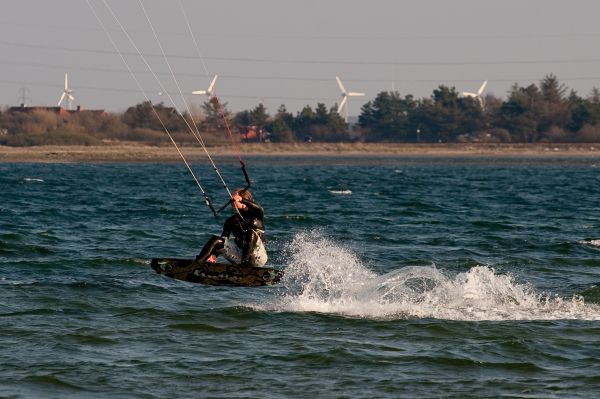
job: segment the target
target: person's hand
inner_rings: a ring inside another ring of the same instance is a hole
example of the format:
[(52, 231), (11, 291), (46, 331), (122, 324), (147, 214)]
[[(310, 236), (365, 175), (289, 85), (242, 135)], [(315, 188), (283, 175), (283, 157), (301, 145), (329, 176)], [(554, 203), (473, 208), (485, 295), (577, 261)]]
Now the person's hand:
[(245, 206), (241, 201), (242, 201), (242, 197), (238, 194), (234, 194), (232, 197), (233, 201), (233, 206), (238, 209), (242, 209), (246, 208), (246, 204)]

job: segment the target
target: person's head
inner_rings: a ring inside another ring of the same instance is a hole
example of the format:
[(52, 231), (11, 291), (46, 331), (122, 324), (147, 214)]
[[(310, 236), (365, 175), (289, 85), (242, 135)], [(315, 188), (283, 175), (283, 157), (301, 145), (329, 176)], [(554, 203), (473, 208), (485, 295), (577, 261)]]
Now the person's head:
[(252, 194), (249, 189), (238, 188), (240, 189), (236, 189), (234, 193), (235, 194), (239, 195), (243, 199), (247, 201), (254, 202)]

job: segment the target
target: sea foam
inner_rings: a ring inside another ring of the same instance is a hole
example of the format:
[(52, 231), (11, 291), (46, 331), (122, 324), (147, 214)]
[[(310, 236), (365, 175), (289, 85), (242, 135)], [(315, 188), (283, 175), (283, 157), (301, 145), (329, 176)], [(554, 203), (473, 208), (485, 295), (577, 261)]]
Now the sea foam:
[(587, 245), (595, 247), (600, 247), (600, 239), (594, 239), (590, 240), (583, 240), (578, 242), (582, 244), (584, 245)]
[(346, 190), (329, 190), (330, 193), (334, 195), (352, 195), (352, 191), (348, 189), (344, 189)]
[(451, 274), (435, 266), (412, 266), (399, 268), (383, 275), (378, 275), (367, 268), (352, 250), (314, 232), (298, 234), (289, 245), (288, 261), (285, 269), (284, 286), (279, 293), (256, 307), (264, 310), (294, 312), (318, 312), (365, 318), (387, 319), (416, 318), (432, 318), (454, 320), (543, 320), (567, 319), (600, 320), (600, 305), (585, 304), (582, 297), (562, 298), (555, 294), (538, 292), (530, 283), (517, 282), (511, 274), (497, 272), (494, 268), (487, 266), (475, 266), (464, 272)]

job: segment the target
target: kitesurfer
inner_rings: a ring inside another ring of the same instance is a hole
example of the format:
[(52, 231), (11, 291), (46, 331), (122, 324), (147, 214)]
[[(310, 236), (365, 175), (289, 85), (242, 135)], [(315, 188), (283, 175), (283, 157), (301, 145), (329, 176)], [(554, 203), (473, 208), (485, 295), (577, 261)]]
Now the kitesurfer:
[(202, 262), (216, 262), (218, 256), (221, 255), (234, 264), (244, 264), (254, 266), (264, 266), (267, 261), (267, 255), (264, 245), (264, 210), (253, 198), (252, 193), (247, 189), (236, 189), (232, 195), (232, 205), (235, 213), (225, 221), (222, 234), (218, 236), (214, 236), (205, 244), (196, 260)]

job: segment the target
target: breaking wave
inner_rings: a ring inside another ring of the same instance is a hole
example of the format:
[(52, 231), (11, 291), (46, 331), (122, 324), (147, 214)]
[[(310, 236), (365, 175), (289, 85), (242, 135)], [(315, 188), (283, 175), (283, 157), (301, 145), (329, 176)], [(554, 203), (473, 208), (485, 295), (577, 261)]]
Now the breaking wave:
[(298, 234), (289, 245), (289, 259), (285, 268), (284, 289), (275, 297), (263, 304), (256, 306), (264, 310), (295, 312), (315, 312), (336, 314), (355, 317), (391, 319), (404, 318), (430, 318), (454, 320), (545, 320), (567, 319), (600, 320), (600, 306), (585, 303), (582, 297), (561, 298), (557, 295), (539, 292), (531, 284), (517, 282), (511, 274), (501, 274), (487, 266), (476, 266), (465, 272), (452, 275), (434, 266), (417, 266), (405, 267), (380, 276), (366, 268), (353, 251), (312, 232)]
[(348, 189), (344, 189), (346, 190), (328, 190), (331, 194), (336, 195), (351, 195), (352, 193), (352, 191)]
[(579, 241), (581, 244), (596, 247), (600, 247), (600, 239), (593, 239), (591, 240), (585, 240)]

